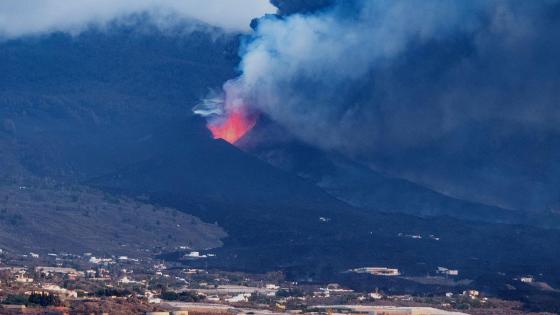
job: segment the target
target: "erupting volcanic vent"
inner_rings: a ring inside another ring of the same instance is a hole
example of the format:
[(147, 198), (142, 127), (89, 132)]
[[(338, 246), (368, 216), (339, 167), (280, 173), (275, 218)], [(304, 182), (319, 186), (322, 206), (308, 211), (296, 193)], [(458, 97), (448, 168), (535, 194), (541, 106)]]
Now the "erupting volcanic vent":
[(234, 143), (246, 134), (246, 133), (253, 128), (256, 122), (256, 115), (247, 113), (240, 108), (238, 108), (231, 111), (222, 117), (209, 121), (207, 126), (212, 133), (215, 139), (223, 139), (230, 143)]
[(242, 137), (255, 126), (258, 116), (258, 112), (250, 109), (241, 98), (232, 97), (228, 98), (226, 94), (221, 94), (211, 91), (210, 95), (194, 107), (192, 111), (196, 114), (206, 118), (207, 122), (207, 127), (211, 132), (215, 139), (222, 139), (232, 144), (236, 143)]

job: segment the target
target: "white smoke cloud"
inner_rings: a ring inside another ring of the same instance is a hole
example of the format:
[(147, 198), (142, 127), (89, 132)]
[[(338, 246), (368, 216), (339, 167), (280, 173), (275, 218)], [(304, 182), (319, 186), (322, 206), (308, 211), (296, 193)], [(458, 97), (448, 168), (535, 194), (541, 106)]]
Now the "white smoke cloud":
[[(361, 143), (359, 135), (371, 140), (376, 136), (371, 130), (367, 130), (371, 113), (368, 104), (353, 102), (347, 92), (360, 93), (359, 88), (367, 79), (367, 75), (379, 67), (390, 64), (405, 50), (411, 41), (428, 41), (460, 30), (474, 27), (476, 21), (472, 16), (463, 12), (466, 6), (457, 2), (428, 0), (420, 2), (402, 1), (353, 1), (358, 5), (349, 13), (348, 8), (340, 7), (313, 15), (293, 15), (283, 19), (268, 18), (261, 21), (253, 41), (248, 44), (240, 66), (244, 75), (224, 85), (229, 99), (232, 95), (249, 100), (251, 104), (307, 141), (331, 148), (339, 148), (347, 146), (366, 147), (372, 145)], [(354, 141), (346, 140), (350, 135)], [(361, 86), (368, 90), (369, 86)]]
[(163, 20), (169, 16), (195, 20), (232, 31), (247, 31), (251, 20), (264, 14), (275, 12), (275, 8), (266, 0), (25, 0), (1, 0), (0, 5), (0, 37), (11, 38), (20, 36), (40, 34), (55, 31), (60, 31), (74, 33), (79, 32), (90, 26), (98, 26), (102, 27), (108, 23), (120, 18), (135, 14), (147, 13)]
[[(262, 19), (256, 32), (245, 48), (241, 65), (242, 75), (224, 86), (227, 98), (243, 99), (305, 141), (328, 148), (346, 151), (381, 149), (381, 143), (392, 146), (420, 145), (425, 141), (430, 141), (472, 119), (522, 119), (528, 123), (527, 113), (547, 113), (541, 117), (533, 117), (533, 122), (539, 124), (550, 117), (560, 115), (555, 101), (559, 92), (551, 87), (551, 82), (558, 83), (558, 77), (546, 71), (558, 62), (549, 55), (559, 47), (553, 31), (559, 25), (550, 17), (558, 1), (502, 1), (380, 0), (376, 1), (348, 0), (331, 9), (314, 14)], [(519, 76), (519, 71), (526, 72), (528, 76)], [(538, 45), (549, 45), (548, 51)]]
[[(513, 205), (520, 208), (544, 208), (558, 203), (558, 169), (552, 161), (558, 160), (560, 132), (560, 40), (560, 0), (484, 0), (458, 1), (435, 0), (334, 0), (336, 6), (311, 13), (262, 18), (256, 32), (245, 44), (240, 67), (243, 75), (224, 84), (226, 104), (247, 104), (263, 114), (288, 133), (308, 144), (347, 155), (394, 175), (400, 176), (455, 195), (476, 200), (482, 196), (492, 196), (482, 202)], [(255, 141), (276, 141), (276, 134), (263, 132)], [(516, 198), (522, 190), (528, 197)], [(555, 200), (548, 204), (542, 200)]]

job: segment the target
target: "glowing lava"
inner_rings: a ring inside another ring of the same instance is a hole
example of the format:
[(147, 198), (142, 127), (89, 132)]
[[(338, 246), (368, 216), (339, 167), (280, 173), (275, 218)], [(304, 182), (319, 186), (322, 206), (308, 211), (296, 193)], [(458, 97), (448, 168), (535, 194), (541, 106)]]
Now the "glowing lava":
[(256, 117), (257, 116), (245, 113), (242, 109), (235, 109), (228, 113), (227, 116), (208, 123), (208, 127), (215, 139), (223, 139), (233, 144), (246, 134), (250, 130), (253, 128), (256, 122)]

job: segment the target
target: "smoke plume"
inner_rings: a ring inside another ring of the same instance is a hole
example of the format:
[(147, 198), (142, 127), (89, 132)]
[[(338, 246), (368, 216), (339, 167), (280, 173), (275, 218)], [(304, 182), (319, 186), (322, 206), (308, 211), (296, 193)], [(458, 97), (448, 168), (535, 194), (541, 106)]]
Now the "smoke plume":
[(226, 83), (224, 89), (228, 99), (248, 104), (289, 130), (306, 142), (352, 154), (368, 154), (382, 150), (397, 150), (425, 144), (474, 121), (502, 120), (508, 122), (558, 130), (560, 115), (560, 71), (560, 37), (560, 1), (527, 1), (475, 0), (471, 1), (413, 0), (340, 1), (333, 6), (311, 13), (263, 17), (259, 22), (254, 33), (247, 39), (242, 52), (241, 76)]

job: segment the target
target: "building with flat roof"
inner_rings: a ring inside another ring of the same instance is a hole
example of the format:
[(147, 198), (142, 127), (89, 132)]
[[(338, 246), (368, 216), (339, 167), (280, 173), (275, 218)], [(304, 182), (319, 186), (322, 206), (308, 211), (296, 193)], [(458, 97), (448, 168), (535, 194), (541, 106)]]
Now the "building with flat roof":
[(312, 307), (314, 310), (321, 311), (348, 313), (349, 312), (364, 313), (368, 313), (368, 315), (469, 315), (465, 313), (449, 311), (428, 307), (408, 307), (386, 306), (351, 305), (320, 305)]
[(364, 267), (360, 268), (356, 268), (351, 270), (352, 272), (359, 273), (368, 273), (373, 275), (388, 276), (396, 276), (400, 275), (400, 274), (399, 270), (395, 268), (379, 267)]

